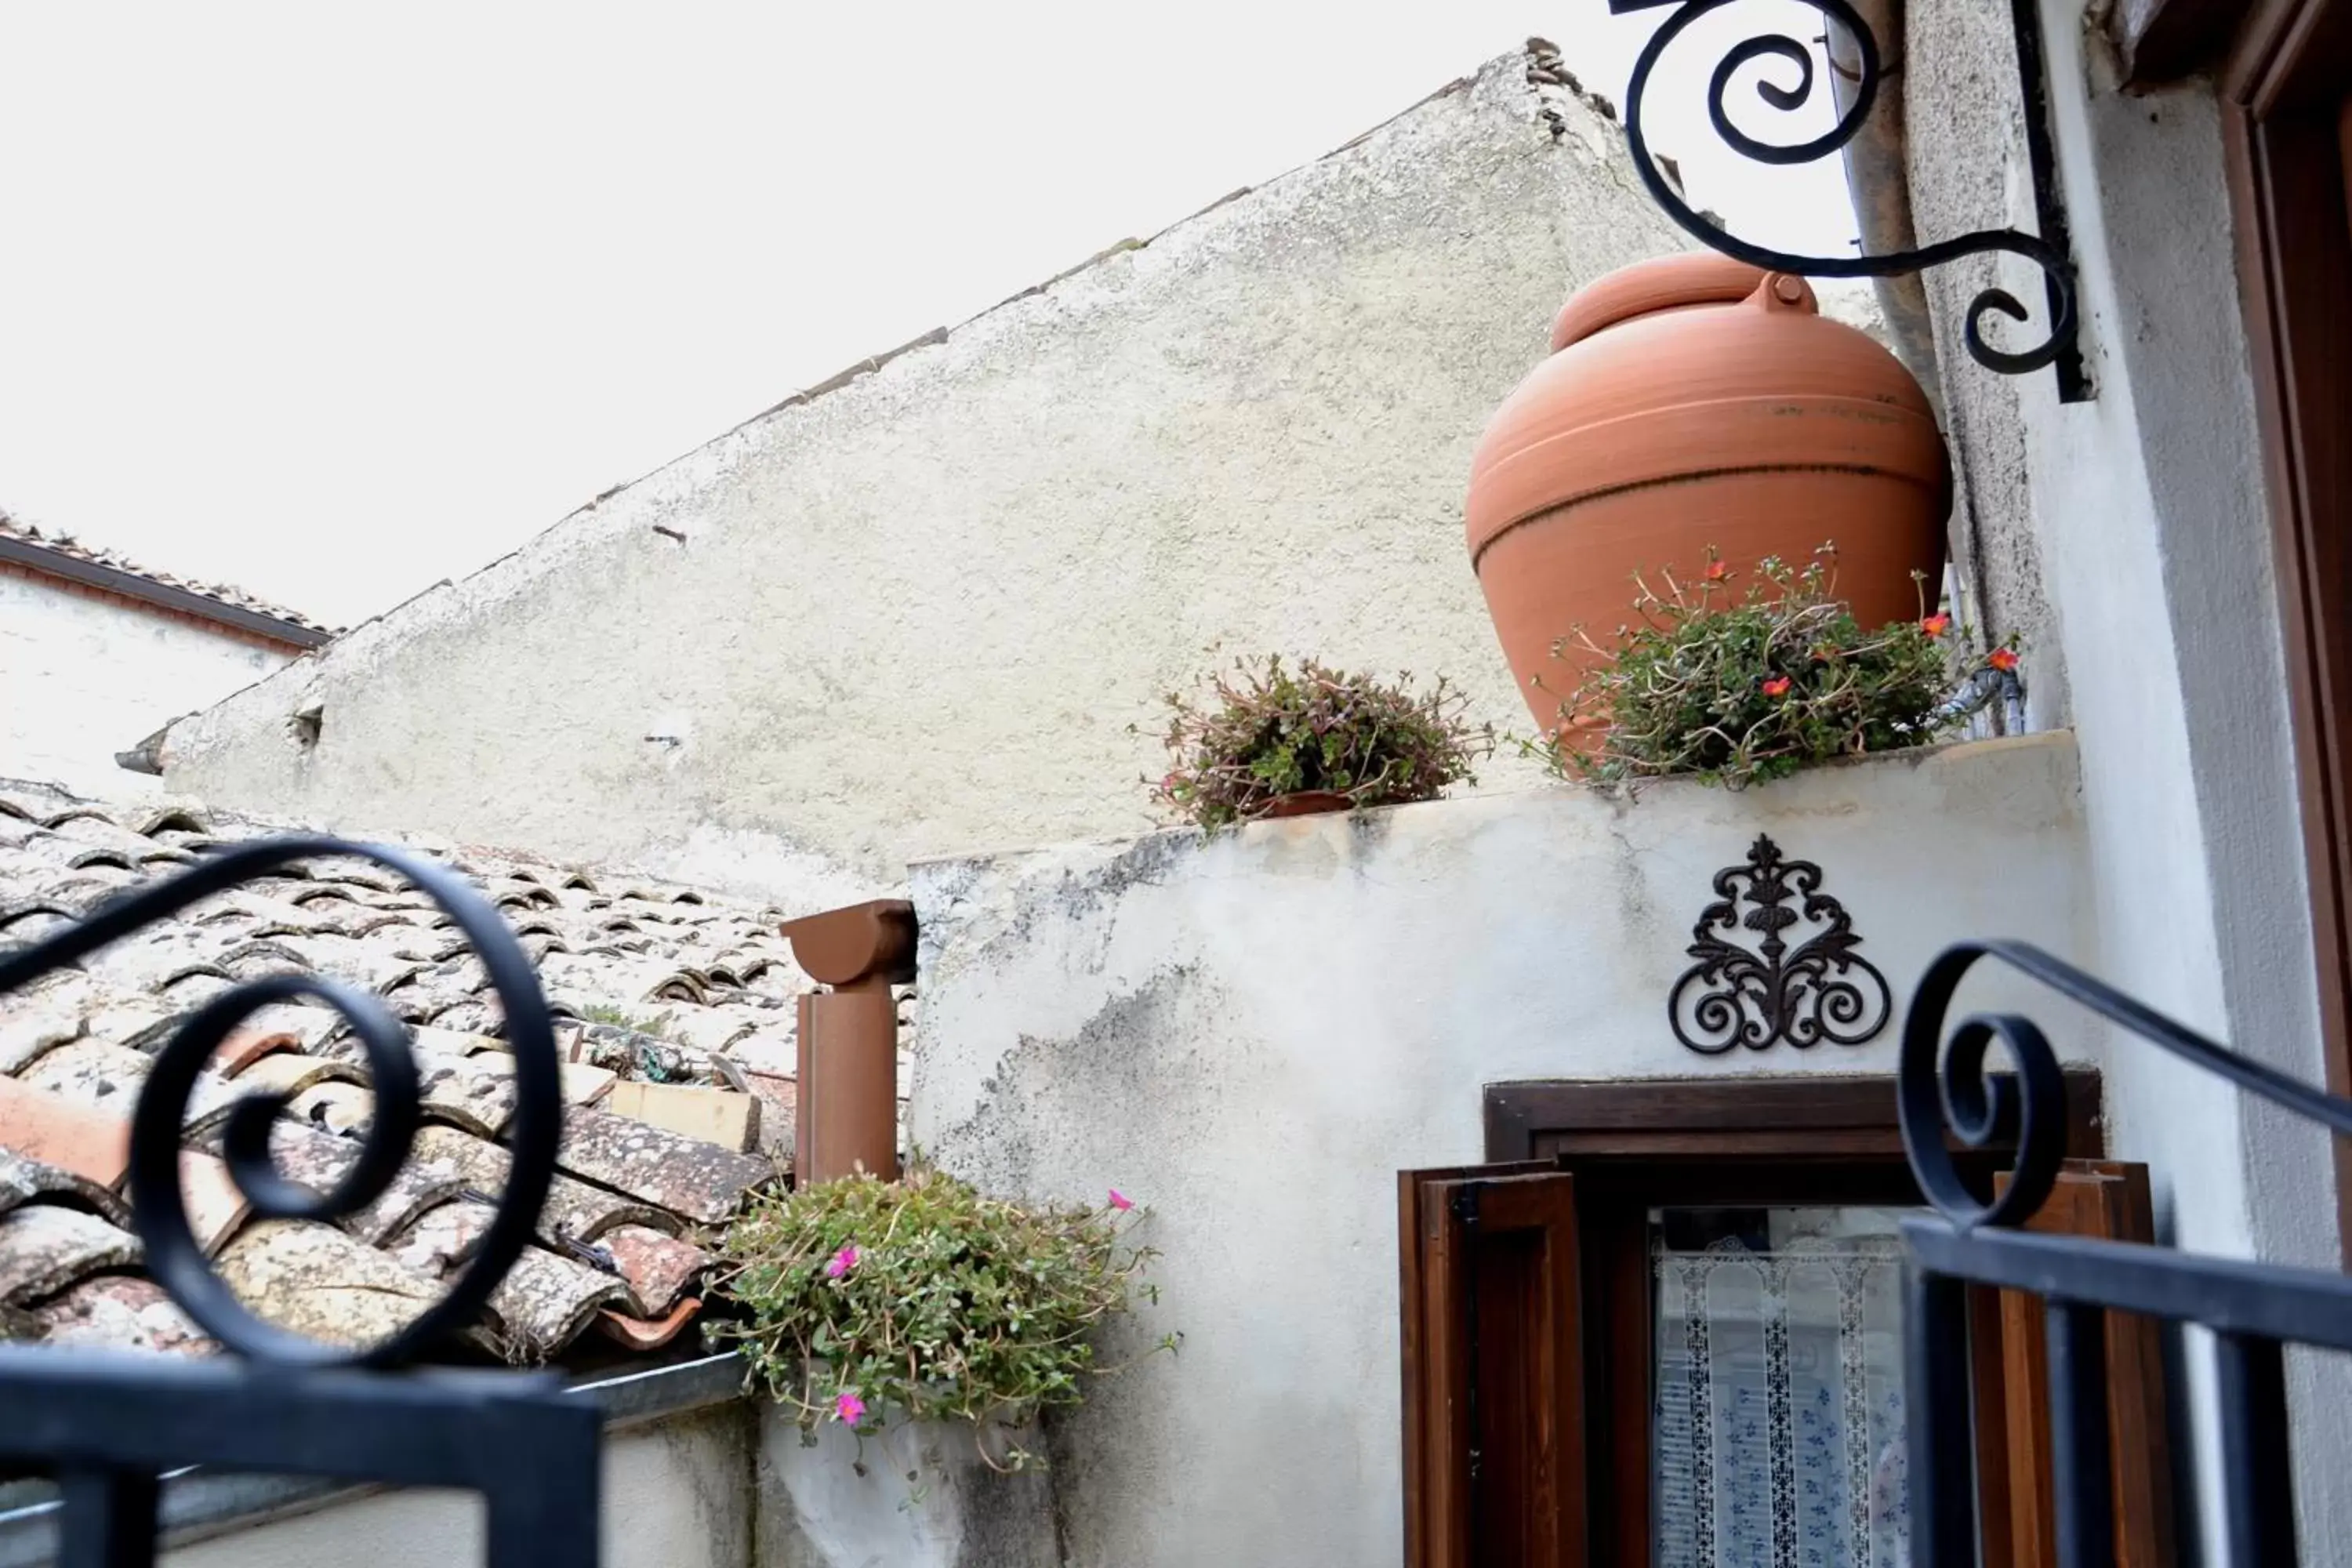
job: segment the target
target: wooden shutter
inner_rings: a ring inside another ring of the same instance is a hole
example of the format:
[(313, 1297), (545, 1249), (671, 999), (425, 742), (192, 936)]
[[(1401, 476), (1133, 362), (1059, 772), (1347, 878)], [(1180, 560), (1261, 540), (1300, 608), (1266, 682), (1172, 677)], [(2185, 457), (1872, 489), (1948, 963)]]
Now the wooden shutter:
[(1404, 1492), (1406, 1568), (1584, 1568), (1586, 1538), (1579, 1260), (1572, 1178), (1538, 1163), (1400, 1174)]
[[(2158, 1326), (2153, 1319), (2112, 1312), (2107, 1319), (2106, 1351), (2117, 1568), (2173, 1568), (2174, 1548), (2165, 1398)], [(2044, 1305), (2041, 1298), (2004, 1290), (2000, 1295), (2001, 1384), (2006, 1427), (2011, 1562), (2017, 1568), (2056, 1568)], [(2068, 1160), (2049, 1199), (2028, 1224), (2028, 1230), (2140, 1243), (2154, 1241), (2147, 1170), (2144, 1164)]]

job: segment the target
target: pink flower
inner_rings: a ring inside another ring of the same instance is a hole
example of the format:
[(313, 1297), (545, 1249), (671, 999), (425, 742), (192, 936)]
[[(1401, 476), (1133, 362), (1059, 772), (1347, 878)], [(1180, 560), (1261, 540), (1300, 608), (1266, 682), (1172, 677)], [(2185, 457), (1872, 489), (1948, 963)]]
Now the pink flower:
[(825, 1272), (829, 1278), (840, 1279), (855, 1268), (859, 1259), (858, 1250), (853, 1243), (844, 1246), (827, 1263)]
[(867, 1411), (865, 1403), (854, 1391), (845, 1391), (837, 1395), (835, 1404), (835, 1419), (854, 1426), (862, 1420)]
[(1925, 617), (1920, 624), (1923, 630), (1932, 637), (1940, 637), (1948, 630), (1952, 619), (1948, 614), (1938, 613)]
[(1109, 1190), (1108, 1201), (1110, 1207), (1118, 1211), (1131, 1210), (1134, 1205), (1131, 1201), (1114, 1188)]
[(1772, 699), (1785, 696), (1791, 688), (1791, 679), (1786, 677), (1776, 677), (1763, 681), (1760, 688), (1762, 694)]

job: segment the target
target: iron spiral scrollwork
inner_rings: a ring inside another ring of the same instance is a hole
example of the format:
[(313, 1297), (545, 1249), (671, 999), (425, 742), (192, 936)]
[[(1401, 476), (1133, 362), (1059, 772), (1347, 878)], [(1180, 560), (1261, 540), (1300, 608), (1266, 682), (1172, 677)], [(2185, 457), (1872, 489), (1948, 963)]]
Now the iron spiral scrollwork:
[[(2051, 1194), (2067, 1152), (2068, 1105), (2064, 1075), (2048, 1038), (2032, 1020), (2011, 1012), (1977, 1013), (1963, 1017), (1946, 1037), (1947, 1018), (1960, 981), (1981, 958), (1993, 958), (2127, 1031), (2258, 1096), (2343, 1135), (2352, 1137), (2352, 1101), (2334, 1097), (2237, 1053), (2169, 1018), (2042, 950), (2020, 941), (1989, 940), (1954, 945), (1936, 959), (1924, 974), (1906, 1019), (1897, 1080), (1899, 1120), (1909, 1162), (1924, 1194), (1941, 1215), (1958, 1228), (2021, 1226)], [(2014, 1163), (2007, 1185), (1990, 1204), (1979, 1201), (1962, 1176), (1946, 1134), (1970, 1151), (2014, 1144)], [(1998, 1075), (1989, 1068), (1989, 1050), (1998, 1042), (2009, 1058), (2011, 1071)]]
[[(1724, 868), (1712, 879), (1717, 901), (1707, 906), (1694, 927), (1688, 955), (1698, 961), (1678, 978), (1667, 1000), (1670, 1025), (1679, 1042), (1699, 1054), (1719, 1055), (1738, 1045), (1760, 1051), (1781, 1040), (1801, 1049), (1824, 1042), (1855, 1047), (1884, 1031), (1892, 1016), (1892, 996), (1881, 972), (1854, 951), (1861, 940), (1841, 901), (1821, 890), (1824, 874), (1815, 862), (1787, 859), (1770, 837), (1759, 834), (1744, 863)], [(1821, 929), (1791, 948), (1784, 933), (1805, 921)], [(1744, 929), (1761, 937), (1753, 952), (1721, 934)]]
[(258, 1218), (331, 1220), (364, 1208), (389, 1188), (409, 1154), (421, 1120), (421, 1082), (405, 1028), (373, 994), (328, 976), (289, 973), (233, 985), (191, 1015), (159, 1052), (142, 1088), (131, 1121), (130, 1164), (132, 1216), (151, 1276), (221, 1344), (253, 1361), (305, 1366), (393, 1366), (415, 1357), (476, 1317), (531, 1239), (553, 1177), (563, 1114), (559, 1066), (548, 1007), (527, 953), (493, 907), (454, 872), (413, 853), (320, 837), (270, 839), (216, 851), (188, 871), (110, 901), (79, 924), (23, 950), (0, 954), (0, 994), (16, 989), (200, 900), (303, 859), (351, 856), (374, 861), (407, 879), (454, 921), (479, 958), (501, 1005), (515, 1068), (516, 1105), (510, 1126), (511, 1162), (507, 1184), (481, 1241), (446, 1294), (388, 1339), (358, 1350), (322, 1343), (270, 1324), (248, 1310), (209, 1265), (191, 1226), (180, 1182), (181, 1130), (202, 1069), (234, 1029), (265, 1005), (296, 1000), (315, 1001), (340, 1013), (362, 1047), (373, 1085), (374, 1112), (358, 1160), (331, 1192), (320, 1194), (278, 1174), (270, 1153), (270, 1132), (289, 1097), (259, 1091), (236, 1101), (224, 1128), (222, 1152), (233, 1180)]
[[(2063, 231), (2041, 125), (2039, 41), (2025, 35), (2032, 17), (2026, 12), (2018, 42), (2042, 237), (2011, 228), (1982, 229), (1905, 250), (1878, 255), (1805, 256), (1780, 251), (1738, 237), (1694, 208), (1659, 166), (1643, 127), (1646, 97), (1654, 69), (1676, 39), (1697, 21), (1743, 0), (1610, 0), (1612, 14), (1675, 6), (1639, 54), (1629, 79), (1623, 121), (1632, 162), (1654, 200), (1677, 225), (1717, 251), (1765, 269), (1821, 277), (1885, 277), (1923, 270), (1977, 255), (2006, 252), (2039, 268), (2046, 281), (2049, 320), (2042, 342), (2020, 350), (2002, 350), (1985, 336), (1986, 319), (1996, 314), (2022, 324), (2032, 319), (2026, 306), (2006, 289), (1991, 286), (1975, 295), (1966, 313), (1962, 335), (1976, 362), (2001, 374), (2022, 374), (2058, 363), (2074, 350), (2078, 325), (2073, 263), (2060, 237)], [(1820, 82), (1812, 50), (1803, 40), (1777, 32), (1743, 39), (1725, 54), (1712, 73), (1706, 107), (1714, 130), (1724, 143), (1752, 162), (1779, 166), (1806, 163), (1841, 153), (1859, 134), (1877, 99), (1884, 69), (1878, 42), (1849, 0), (1801, 0), (1852, 37), (1858, 61), (1849, 101), (1828, 132), (1800, 143), (1782, 145), (1754, 138), (1733, 122), (1727, 106), (1738, 72), (1756, 61), (1774, 61), (1793, 70), (1793, 83), (1758, 79), (1754, 91), (1762, 102), (1783, 113), (1810, 102)]]

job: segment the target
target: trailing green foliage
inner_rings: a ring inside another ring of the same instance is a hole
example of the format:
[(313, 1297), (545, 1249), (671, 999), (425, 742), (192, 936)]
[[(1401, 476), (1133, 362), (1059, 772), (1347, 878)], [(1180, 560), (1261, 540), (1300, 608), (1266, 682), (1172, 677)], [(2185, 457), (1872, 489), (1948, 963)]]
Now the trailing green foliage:
[(1427, 692), (1412, 692), (1407, 674), (1392, 685), (1368, 675), (1339, 672), (1310, 658), (1291, 668), (1276, 655), (1262, 662), (1236, 661), (1231, 673), (1215, 675), (1202, 699), (1171, 692), (1165, 700), (1171, 712), (1164, 736), (1172, 764), (1154, 792), (1165, 807), (1184, 819), (1211, 829), (1263, 816), (1282, 797), (1308, 792), (1345, 795), (1351, 808), (1433, 799), (1454, 782), (1475, 781), (1473, 765), (1494, 748), (1493, 726), (1473, 726), (1464, 718), (1468, 700), (1441, 678)]
[(1558, 773), (1608, 784), (1683, 773), (1737, 789), (1833, 758), (1925, 745), (1955, 729), (1964, 715), (1947, 702), (1957, 681), (1988, 666), (2006, 672), (2017, 665), (2013, 645), (1976, 657), (1948, 614), (1924, 614), (1917, 619), (1866, 630), (1833, 592), (1833, 551), (1826, 544), (1801, 572), (1774, 557), (1759, 563), (1760, 580), (1733, 600), (1732, 572), (1713, 555), (1701, 581), (1687, 584), (1662, 573), (1663, 595), (1637, 577), (1636, 624), (1621, 628), (1613, 655), (1580, 628), (1565, 640), (1605, 658), (1560, 705), (1570, 733), (1598, 737), (1589, 753), (1547, 741), (1536, 746)]
[[(748, 1310), (745, 1321), (714, 1326), (717, 1336), (740, 1341), (755, 1379), (796, 1413), (807, 1442), (826, 1420), (871, 1434), (892, 1416), (972, 1422), (983, 1458), (999, 1468), (1023, 1468), (1037, 1459), (1017, 1445), (1003, 1457), (991, 1452), (987, 1434), (1027, 1427), (1042, 1409), (1082, 1401), (1087, 1376), (1115, 1370), (1097, 1367), (1092, 1333), (1109, 1316), (1129, 1310), (1129, 1288), (1155, 1254), (1123, 1238), (1138, 1211), (1115, 1191), (1102, 1208), (1029, 1207), (983, 1196), (968, 1184), (935, 1172), (915, 1171), (897, 1184), (860, 1175), (754, 1199), (724, 1237), (722, 1291)], [(1156, 1287), (1137, 1288), (1156, 1301)]]

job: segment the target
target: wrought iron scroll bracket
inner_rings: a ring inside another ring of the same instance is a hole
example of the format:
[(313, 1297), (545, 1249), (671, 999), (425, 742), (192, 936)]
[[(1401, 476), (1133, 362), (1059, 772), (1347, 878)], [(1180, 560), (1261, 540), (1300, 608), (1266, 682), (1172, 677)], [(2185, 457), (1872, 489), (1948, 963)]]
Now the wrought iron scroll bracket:
[(325, 837), (289, 837), (233, 846), (168, 879), (131, 890), (44, 942), (0, 952), (0, 995), (21, 988), (158, 921), (246, 881), (312, 858), (361, 857), (397, 871), (442, 909), (475, 950), (501, 1006), (517, 1087), (507, 1184), (481, 1241), (446, 1294), (384, 1342), (357, 1349), (313, 1342), (261, 1320), (237, 1300), (194, 1240), (180, 1184), (181, 1129), (200, 1074), (231, 1031), (263, 1006), (300, 997), (340, 1012), (367, 1058), (374, 1112), (357, 1160), (333, 1190), (320, 1194), (278, 1173), (270, 1142), (287, 1096), (257, 1092), (236, 1102), (222, 1131), (225, 1163), (257, 1218), (333, 1220), (373, 1204), (399, 1174), (422, 1117), (419, 1075), (406, 1030), (375, 994), (326, 976), (289, 973), (234, 985), (192, 1014), (156, 1054), (132, 1113), (129, 1165), (132, 1217), (151, 1276), (230, 1353), (197, 1362), (0, 1344), (0, 1465), (37, 1465), (58, 1477), (63, 1507), (60, 1563), (124, 1568), (154, 1562), (162, 1472), (183, 1466), (476, 1490), (486, 1498), (489, 1563), (590, 1568), (597, 1561), (600, 1415), (547, 1374), (424, 1370), (396, 1375), (391, 1371), (475, 1320), (531, 1239), (553, 1178), (563, 1115), (559, 1064), (547, 1003), (526, 952), (489, 902), (451, 870), (405, 851)]
[[(1977, 255), (2004, 253), (2025, 258), (2043, 275), (2045, 323), (2042, 341), (2021, 349), (1999, 348), (1984, 333), (1986, 317), (1997, 314), (2020, 324), (2032, 319), (2027, 307), (2007, 289), (1990, 286), (1972, 298), (1963, 322), (1963, 338), (1971, 358), (1997, 374), (2017, 375), (2053, 366), (2062, 402), (2086, 402), (2092, 395), (2081, 356), (2074, 268), (2049, 124), (2046, 70), (2036, 0), (2010, 0), (2038, 234), (2007, 227), (1981, 229), (1905, 250), (1879, 255), (1810, 256), (1785, 252), (1742, 239), (1698, 212), (1661, 169), (1644, 132), (1646, 96), (1655, 66), (1680, 36), (1697, 20), (1744, 0), (1608, 0), (1612, 15), (1674, 7), (1640, 52), (1629, 79), (1623, 122), (1634, 170), (1660, 208), (1681, 227), (1712, 248), (1765, 269), (1821, 277), (1886, 277), (1921, 271)], [(1734, 123), (1726, 106), (1737, 74), (1753, 62), (1769, 59), (1794, 68), (1793, 85), (1759, 79), (1755, 90), (1765, 104), (1783, 112), (1799, 109), (1812, 97), (1820, 75), (1809, 43), (1784, 34), (1765, 33), (1745, 39), (1724, 55), (1712, 74), (1706, 108), (1716, 134), (1725, 144), (1749, 161), (1779, 166), (1806, 163), (1838, 153), (1859, 134), (1875, 102), (1885, 69), (1879, 42), (1849, 0), (1801, 0), (1852, 38), (1857, 58), (1850, 100), (1829, 131), (1803, 142), (1783, 145), (1755, 138)]]

